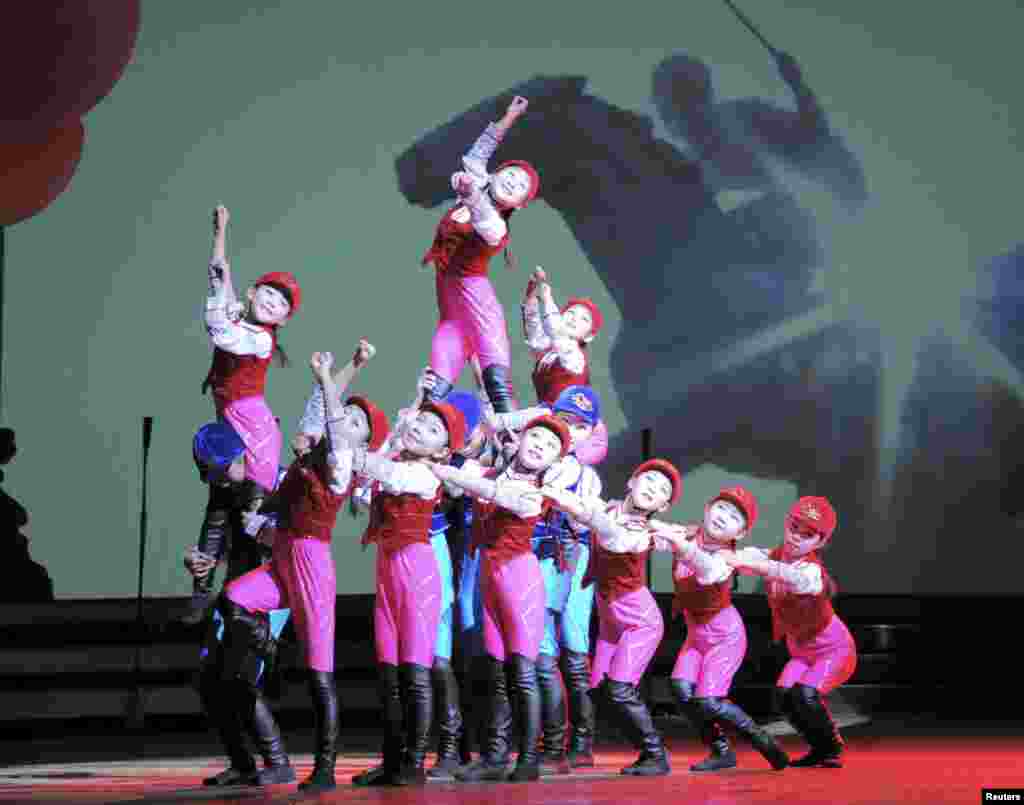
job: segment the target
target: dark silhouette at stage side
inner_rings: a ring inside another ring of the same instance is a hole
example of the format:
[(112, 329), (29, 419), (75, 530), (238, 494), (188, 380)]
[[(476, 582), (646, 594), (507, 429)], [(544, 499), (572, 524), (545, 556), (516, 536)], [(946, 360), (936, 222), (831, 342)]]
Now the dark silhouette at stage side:
[[(29, 550), (29, 539), (22, 531), (28, 524), (29, 519), (27, 510), (0, 486), (0, 558), (5, 574), (4, 583), (0, 587), (0, 603), (29, 603), (54, 601), (53, 583), (44, 566), (32, 559)], [(0, 465), (8, 465), (17, 454), (16, 433), (12, 428), (0, 428)], [(0, 470), (0, 484), (4, 479), (4, 473)]]

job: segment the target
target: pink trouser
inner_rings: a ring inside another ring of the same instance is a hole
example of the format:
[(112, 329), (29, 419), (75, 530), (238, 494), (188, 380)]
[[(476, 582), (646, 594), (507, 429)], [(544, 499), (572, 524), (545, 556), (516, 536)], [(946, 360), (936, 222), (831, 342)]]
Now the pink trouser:
[(291, 609), (296, 633), (304, 648), (306, 666), (315, 671), (334, 672), (335, 605), (337, 589), (335, 567), (329, 543), (315, 538), (299, 538), (281, 538), (275, 543), (271, 562), (236, 579), (227, 586), (226, 594), (231, 601), (250, 611), (264, 613), (283, 608)]
[(574, 453), (582, 465), (595, 466), (601, 463), (608, 454), (608, 430), (603, 420), (598, 422), (589, 438), (574, 447)]
[(495, 561), (484, 548), (480, 574), (481, 593), (483, 602), (483, 636), (485, 652), (495, 659), (504, 662), (510, 654), (518, 654), (533, 662), (537, 659), (544, 631), (546, 592), (539, 561), (531, 550), (503, 562)]
[(743, 661), (747, 647), (747, 640), (745, 626), (741, 616), (734, 606), (729, 606), (716, 614), (705, 624), (696, 623), (686, 612), (687, 637), (679, 653), (671, 675), (672, 679), (682, 679), (695, 685), (695, 697), (724, 697), (728, 695), (732, 680)]
[(374, 623), (376, 654), (379, 663), (394, 665), (413, 663), (428, 668), (432, 667), (441, 612), (442, 581), (434, 549), (429, 543), (415, 542), (393, 551), (385, 551), (378, 546), (376, 566), (376, 590), (374, 614)]
[(218, 412), (218, 416), (226, 420), (235, 430), (245, 445), (246, 477), (269, 491), (273, 491), (277, 481), (282, 443), (282, 435), (276, 419), (262, 396), (250, 396), (230, 403)]
[(856, 669), (857, 659), (855, 643), (848, 629), (838, 616), (834, 616), (828, 625), (811, 640), (802, 642), (787, 638), (787, 645), (791, 658), (784, 667), (776, 685), (783, 688), (789, 688), (796, 684), (802, 684), (816, 689), (823, 694), (827, 694), (848, 680)]
[(489, 279), (485, 276), (460, 277), (446, 272), (437, 272), (436, 285), (439, 321), (431, 343), (430, 365), (435, 372), (451, 383), (456, 383), (468, 360), (475, 354), (483, 370), (495, 364), (507, 367), (511, 366), (511, 352), (504, 313)]
[(648, 588), (644, 587), (609, 600), (599, 591), (597, 597), (599, 623), (599, 633), (592, 665), (590, 684), (592, 688), (598, 687), (605, 676), (614, 681), (637, 685), (656, 651), (663, 635), (664, 625), (660, 610)]

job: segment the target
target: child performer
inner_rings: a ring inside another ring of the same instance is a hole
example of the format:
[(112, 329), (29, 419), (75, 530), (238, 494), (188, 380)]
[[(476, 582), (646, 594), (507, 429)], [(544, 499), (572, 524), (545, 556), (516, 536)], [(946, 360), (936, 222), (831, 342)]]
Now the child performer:
[[(587, 346), (597, 335), (603, 324), (603, 314), (590, 298), (571, 297), (561, 309), (556, 305), (545, 272), (539, 266), (529, 280), (522, 307), (524, 337), (536, 360), (532, 378), (538, 401), (549, 406), (553, 405), (561, 392), (570, 386), (590, 386), (590, 376)], [(574, 453), (584, 465), (598, 465), (607, 454), (608, 442), (607, 426), (600, 420), (589, 439), (574, 447)]]
[[(430, 534), (442, 581), (441, 613), (431, 673), (436, 703), (438, 735), (437, 763), (426, 773), (429, 778), (451, 778), (462, 758), (461, 746), (464, 724), (460, 703), (459, 684), (452, 662), (453, 658), (455, 623), (455, 563), (464, 553), (465, 532), (468, 526), (467, 507), (445, 488), (442, 500), (433, 513)], [(484, 432), (481, 426), (481, 404), (477, 395), (464, 391), (453, 391), (444, 400), (462, 414), (465, 424), (465, 444), (460, 451), (452, 454), (450, 462), (454, 467), (461, 467), (468, 456), (479, 455), (484, 439)]]
[(668, 775), (670, 771), (667, 753), (647, 707), (639, 695), (638, 684), (655, 653), (664, 631), (663, 616), (646, 584), (646, 560), (651, 550), (679, 550), (685, 535), (676, 527), (651, 519), (677, 502), (683, 488), (680, 473), (669, 461), (653, 459), (637, 466), (627, 484), (626, 500), (606, 503), (599, 498), (584, 499), (555, 488), (545, 490), (553, 505), (589, 527), (593, 536), (590, 566), (584, 584), (596, 582), (600, 629), (591, 675), (591, 688), (606, 685), (607, 695), (621, 715), (624, 725), (641, 754), (636, 762), (621, 770), (622, 774), (644, 776)]
[(511, 362), (509, 341), (504, 313), (487, 275), (490, 258), (509, 246), (509, 218), (513, 211), (525, 207), (539, 192), (539, 179), (535, 170), (528, 163), (517, 161), (502, 163), (493, 174), (488, 174), (487, 164), (506, 132), (525, 111), (529, 102), (516, 96), (500, 121), (489, 125), (463, 159), (464, 170), (453, 175), (452, 182), (460, 201), (445, 214), (437, 229), (433, 243), (421, 263), (435, 265), (439, 322), (432, 340), (430, 363), (439, 380), (429, 396), (434, 399), (443, 399), (457, 381), (468, 359), (474, 355), (479, 359), (486, 392), (496, 411), (505, 413), (514, 407), (509, 375)]
[[(205, 325), (214, 349), (212, 364), (202, 388), (212, 390), (217, 418), (230, 423), (245, 445), (245, 476), (265, 494), (274, 489), (279, 467), (282, 438), (278, 424), (264, 397), (266, 377), (273, 353), (277, 351), (282, 365), (286, 362), (277, 342), (277, 331), (301, 306), (301, 291), (296, 278), (289, 272), (271, 272), (260, 276), (246, 294), (248, 304), (240, 318), (229, 265), (225, 255), (225, 240), (229, 214), (225, 207), (219, 205), (213, 212), (214, 244), (208, 272), (209, 288), (205, 311)], [(211, 599), (213, 573), (194, 581), (193, 608), (198, 613), (193, 619), (198, 621)], [(203, 528), (198, 550), (219, 559), (228, 547), (218, 541), (223, 532), (215, 526)]]
[[(433, 465), (433, 471), (442, 481), (461, 487), (477, 500), (474, 512), (474, 542), (485, 547), (480, 574), (484, 606), (484, 647), (488, 663), (491, 697), (486, 751), (479, 759), (455, 772), (459, 781), (501, 780), (526, 781), (540, 778), (537, 749), (541, 719), (536, 662), (543, 633), (545, 612), (545, 590), (538, 560), (530, 549), (530, 539), (536, 525), (548, 508), (541, 495), (542, 474), (569, 450), (572, 440), (566, 424), (553, 416), (542, 416), (526, 427), (513, 462), (504, 469), (484, 472), (481, 466), (468, 462), (461, 468)], [(509, 755), (512, 714), (505, 683), (505, 665), (510, 666), (513, 690), (522, 722), (520, 747), (515, 768), (509, 777), (506, 768)]]
[(786, 518), (784, 543), (767, 554), (755, 548), (747, 548), (726, 559), (737, 571), (764, 577), (772, 613), (774, 638), (778, 640), (784, 637), (791, 657), (776, 684), (787, 716), (812, 748), (808, 754), (792, 763), (795, 767), (842, 767), (843, 741), (822, 697), (847, 681), (855, 670), (857, 659), (855, 643), (847, 627), (834, 611), (830, 600), (837, 590), (817, 553), (831, 540), (838, 518), (829, 500), (822, 497), (801, 497), (791, 508)]
[[(384, 704), (385, 732), (382, 765), (352, 779), (355, 785), (406, 785), (426, 783), (424, 764), (432, 721), (433, 694), (431, 676), (441, 615), (442, 580), (436, 556), (430, 542), (431, 521), (442, 494), (441, 484), (431, 471), (437, 462), (447, 462), (453, 452), (463, 448), (466, 424), (461, 413), (449, 403), (428, 401), (417, 406), (397, 427), (388, 445), (378, 451), (354, 450), (353, 471), (373, 481), (370, 521), (362, 543), (378, 545), (374, 623), (376, 650)], [(386, 456), (391, 449), (399, 451), (394, 460)]]
[(681, 648), (671, 675), (671, 684), (681, 708), (699, 730), (710, 751), (708, 758), (690, 767), (692, 771), (713, 771), (737, 766), (736, 757), (721, 727), (727, 722), (752, 743), (776, 770), (785, 768), (790, 760), (773, 738), (756, 724), (743, 710), (726, 698), (734, 676), (743, 661), (747, 646), (746, 630), (741, 616), (731, 602), (732, 569), (723, 556), (735, 549), (736, 542), (746, 537), (756, 523), (758, 511), (756, 498), (743, 486), (731, 486), (723, 489), (705, 505), (703, 526), (682, 527), (689, 537), (676, 554), (673, 571), (675, 590), (673, 612), (684, 614), (688, 635)]
[[(593, 585), (581, 586), (591, 554), (589, 529), (560, 512), (552, 511), (537, 525), (531, 545), (540, 562), (546, 585), (546, 608), (545, 631), (538, 659), (538, 682), (542, 706), (542, 774), (567, 773), (570, 767), (594, 766), (592, 748), (595, 720), (589, 689), (590, 626), (593, 612), (594, 590)], [(586, 499), (601, 496), (602, 483), (593, 468), (582, 463), (577, 454), (581, 446), (588, 444), (600, 420), (600, 405), (598, 395), (588, 386), (566, 386), (553, 402), (552, 413), (568, 425), (572, 439), (571, 451), (544, 474), (545, 486), (556, 485)], [(568, 758), (565, 750), (566, 710), (563, 698), (563, 678), (568, 701), (568, 720), (571, 725)]]
[[(379, 446), (387, 436), (388, 420), (379, 408), (362, 397), (351, 397), (342, 408), (339, 392), (332, 376), (333, 356), (329, 353), (314, 353), (310, 364), (320, 385), (327, 409), (324, 435), (293, 462), (272, 501), (281, 512), (280, 525), (259, 537), (273, 542), (272, 562), (230, 583), (221, 601), (227, 624), (225, 651), (244, 654), (254, 642), (254, 616), (287, 606), (292, 610), (297, 633), (304, 650), (316, 723), (315, 762), (313, 772), (299, 787), (311, 793), (333, 789), (338, 722), (338, 708), (334, 677), (334, 636), (336, 596), (336, 572), (330, 548), (331, 533), (339, 510), (352, 488), (352, 445)], [(263, 772), (270, 782), (286, 782), (294, 778), (271, 715), (267, 709), (269, 724), (260, 740), (275, 744), (277, 762)], [(356, 362), (363, 364), (369, 357), (361, 344)], [(250, 684), (247, 691), (252, 706), (254, 686)]]

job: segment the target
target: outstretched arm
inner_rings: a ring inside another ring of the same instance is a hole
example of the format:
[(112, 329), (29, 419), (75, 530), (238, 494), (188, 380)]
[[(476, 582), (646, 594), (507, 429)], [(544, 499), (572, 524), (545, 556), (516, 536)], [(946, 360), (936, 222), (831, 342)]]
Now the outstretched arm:
[(746, 574), (760, 576), (767, 579), (780, 581), (794, 593), (799, 594), (815, 595), (822, 592), (824, 584), (820, 567), (814, 563), (806, 562), (785, 563), (769, 559), (766, 554), (756, 549), (746, 549), (726, 556), (725, 561), (734, 568)]
[(497, 480), (483, 477), (483, 468), (475, 462), (467, 461), (460, 469), (449, 465), (431, 464), (430, 468), (437, 478), (462, 489), (472, 496), (486, 501), (490, 501), (523, 517), (533, 516), (542, 512), (543, 500), (540, 490), (526, 483), (507, 480)]
[[(375, 347), (364, 339), (360, 339), (355, 351), (349, 362), (340, 370), (335, 367), (331, 370), (333, 390), (329, 391), (325, 400), (325, 385), (315, 378), (312, 390), (299, 423), (300, 433), (317, 436), (324, 432), (327, 418), (336, 419), (340, 414), (340, 405), (343, 394), (360, 370), (375, 354)], [(338, 413), (329, 414), (326, 399), (331, 399), (338, 403)]]

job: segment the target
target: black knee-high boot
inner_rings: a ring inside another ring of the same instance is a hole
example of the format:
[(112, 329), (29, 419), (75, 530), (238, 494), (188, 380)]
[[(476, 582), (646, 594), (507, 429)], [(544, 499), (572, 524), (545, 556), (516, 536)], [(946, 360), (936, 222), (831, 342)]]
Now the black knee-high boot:
[(279, 729), (259, 686), (259, 675), (271, 638), (268, 618), (264, 615), (250, 612), (222, 595), (217, 601), (225, 621), (223, 648), (223, 673), (231, 701), (251, 733), (264, 762), (264, 767), (251, 778), (255, 785), (267, 785), (295, 781), (295, 774), (285, 750)]
[(498, 364), (493, 364), (483, 369), (482, 375), (485, 391), (496, 413), (507, 413), (514, 410), (514, 397), (509, 379), (509, 367)]
[(401, 698), (398, 666), (385, 663), (378, 663), (379, 693), (381, 700), (384, 733), (381, 764), (353, 777), (352, 784), (358, 786), (392, 785), (398, 780), (405, 748), (405, 739), (403, 733), (403, 710)]
[(488, 681), (488, 661), (485, 655), (468, 658), (462, 681), (460, 697), (463, 715), (463, 726), (460, 744), (460, 759), (463, 765), (471, 762), (475, 751), (483, 752), (486, 745), (486, 727), (488, 704), (490, 696), (490, 685)]
[(593, 746), (595, 727), (595, 711), (589, 688), (589, 667), (587, 654), (568, 651), (564, 651), (562, 659), (563, 673), (567, 693), (569, 720), (571, 728), (569, 741), (568, 760), (570, 768), (594, 767)]
[(507, 768), (510, 751), (510, 736), (512, 716), (508, 693), (504, 663), (489, 655), (486, 658), (486, 677), (489, 688), (488, 722), (483, 752), (478, 759), (456, 771), (455, 776), (457, 780), (467, 782), (504, 780), (508, 775)]
[(709, 755), (703, 760), (690, 766), (690, 770), (700, 772), (732, 768), (737, 765), (736, 757), (720, 724), (713, 719), (707, 718), (695, 694), (695, 684), (686, 680), (672, 678), (670, 683), (680, 708), (698, 732), (702, 741), (709, 750)]
[(405, 715), (406, 741), (406, 752), (396, 785), (418, 785), (426, 782), (424, 763), (428, 747), (433, 710), (433, 693), (430, 669), (414, 663), (406, 663), (399, 666), (399, 676)]
[(541, 738), (542, 752), (540, 758), (540, 772), (545, 775), (569, 773), (569, 768), (565, 750), (566, 722), (565, 700), (563, 684), (556, 657), (539, 653), (536, 665), (536, 677), (541, 709)]
[(793, 723), (802, 733), (812, 749), (808, 754), (792, 763), (794, 767), (808, 767), (841, 768), (844, 744), (833, 719), (824, 701), (816, 689), (807, 685), (797, 684), (790, 689), (791, 707), (800, 723)]
[(460, 706), (459, 685), (450, 661), (441, 657), (435, 657), (431, 672), (435, 700), (438, 726), (438, 748), (436, 764), (426, 773), (429, 778), (442, 778), (451, 777), (460, 764), (460, 742), (463, 731), (463, 720)]
[(775, 770), (780, 770), (789, 765), (789, 758), (772, 736), (759, 727), (747, 713), (734, 703), (720, 697), (701, 697), (694, 700), (700, 708), (705, 723), (730, 724), (762, 754)]
[(519, 654), (510, 654), (508, 660), (510, 668), (512, 692), (515, 699), (520, 721), (520, 744), (516, 765), (508, 780), (513, 781), (528, 781), (540, 779), (538, 744), (541, 733), (541, 701), (537, 681), (537, 663)]
[(637, 686), (608, 679), (607, 684), (608, 695), (629, 735), (640, 752), (638, 760), (620, 771), (623, 775), (654, 776), (667, 775), (671, 771), (663, 741), (656, 729), (646, 703), (640, 698)]
[(246, 746), (244, 734), (245, 726), (242, 722), (239, 713), (226, 694), (220, 658), (220, 645), (212, 649), (216, 656), (208, 656), (200, 672), (198, 691), (203, 709), (218, 733), (229, 760), (228, 768), (216, 775), (204, 779), (203, 784), (207, 786), (230, 786), (247, 784), (256, 771), (256, 766), (250, 752)]
[(299, 784), (299, 789), (311, 793), (336, 789), (335, 771), (336, 755), (339, 726), (338, 700), (333, 672), (309, 670), (309, 688), (314, 707), (316, 733), (315, 738), (314, 767), (309, 777)]

